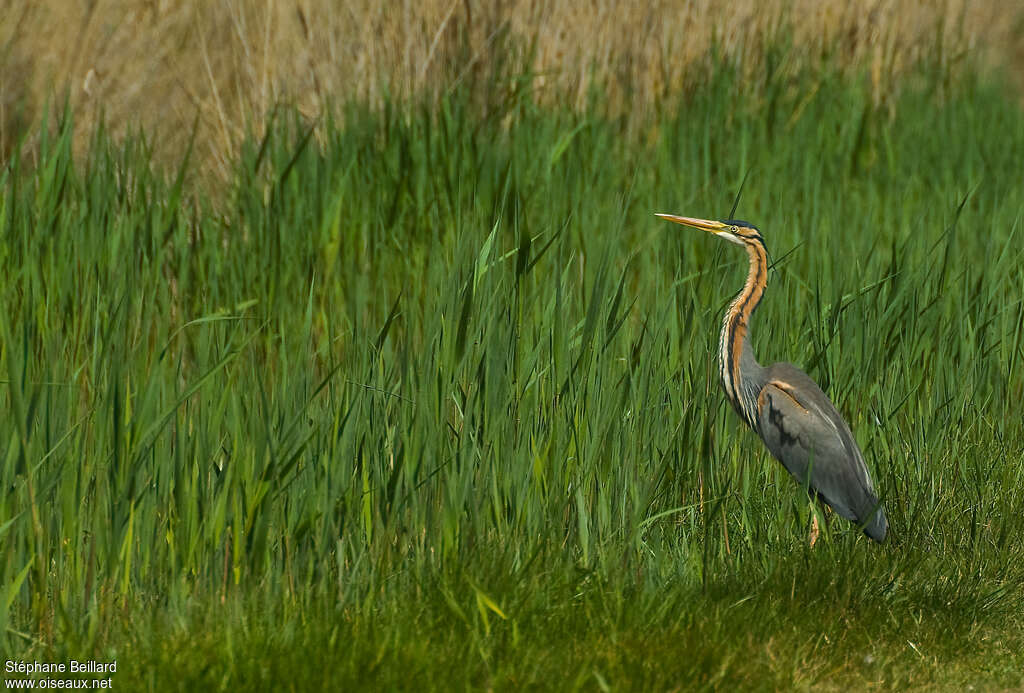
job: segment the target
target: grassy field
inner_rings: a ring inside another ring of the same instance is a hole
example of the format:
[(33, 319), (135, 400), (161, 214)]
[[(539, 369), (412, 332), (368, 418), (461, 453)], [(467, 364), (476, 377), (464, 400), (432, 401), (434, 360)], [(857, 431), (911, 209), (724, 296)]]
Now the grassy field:
[[(664, 103), (642, 131), (603, 110), (542, 105), (517, 75), (453, 90), (421, 107), (413, 102), (348, 107), (316, 130), (289, 109), (276, 110), (266, 131), (244, 138), (227, 193), (185, 194), (191, 159), (166, 178), (152, 172), (152, 141), (113, 141), (98, 129), (85, 154), (74, 154), (72, 115), (41, 124), (32, 157), (12, 157), (0, 177), (0, 326), (3, 415), (0, 419), (0, 638), (8, 659), (118, 661), (113, 686), (121, 690), (497, 689), (586, 690), (1013, 688), (1024, 686), (1024, 341), (1021, 159), (1024, 119), (1015, 97), (984, 80), (922, 69), (880, 109), (867, 75), (766, 70), (753, 93), (746, 72), (723, 64), (679, 100)], [(789, 360), (805, 368), (835, 400), (857, 436), (890, 516), (891, 540), (879, 547), (835, 521), (814, 550), (805, 545), (810, 512), (805, 495), (729, 410), (716, 384), (715, 348), (721, 311), (743, 280), (744, 254), (714, 238), (658, 222), (653, 211), (724, 217), (746, 171), (751, 171), (736, 215), (759, 224), (774, 256), (769, 292), (752, 325), (760, 361)]]

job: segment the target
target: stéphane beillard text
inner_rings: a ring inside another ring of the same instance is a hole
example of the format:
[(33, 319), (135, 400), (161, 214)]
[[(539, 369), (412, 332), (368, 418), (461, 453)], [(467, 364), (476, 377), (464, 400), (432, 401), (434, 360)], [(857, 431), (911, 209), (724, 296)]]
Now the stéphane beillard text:
[(5, 665), (5, 672), (23, 674), (52, 673), (83, 673), (87, 674), (108, 673), (116, 673), (116, 661), (104, 662), (93, 660), (81, 661), (72, 659), (65, 662), (46, 662), (15, 660), (6, 660)]

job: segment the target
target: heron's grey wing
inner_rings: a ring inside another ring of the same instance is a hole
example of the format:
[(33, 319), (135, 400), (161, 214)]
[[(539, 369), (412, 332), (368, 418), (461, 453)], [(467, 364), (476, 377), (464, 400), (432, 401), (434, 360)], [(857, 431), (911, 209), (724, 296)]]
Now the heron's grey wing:
[(805, 483), (842, 517), (858, 523), (866, 522), (865, 533), (881, 542), (887, 532), (887, 523), (859, 448), (849, 429), (828, 398), (806, 374), (789, 364), (775, 364), (768, 369), (766, 383), (757, 397), (759, 432), (769, 450), (801, 484)]

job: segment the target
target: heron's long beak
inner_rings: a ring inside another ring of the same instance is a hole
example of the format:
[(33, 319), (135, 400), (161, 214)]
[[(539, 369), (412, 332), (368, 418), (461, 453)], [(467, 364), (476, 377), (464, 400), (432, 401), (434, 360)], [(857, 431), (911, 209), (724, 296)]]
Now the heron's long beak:
[(712, 233), (719, 233), (726, 228), (726, 225), (718, 221), (687, 217), (668, 214), (658, 213), (654, 216), (676, 223), (708, 231)]

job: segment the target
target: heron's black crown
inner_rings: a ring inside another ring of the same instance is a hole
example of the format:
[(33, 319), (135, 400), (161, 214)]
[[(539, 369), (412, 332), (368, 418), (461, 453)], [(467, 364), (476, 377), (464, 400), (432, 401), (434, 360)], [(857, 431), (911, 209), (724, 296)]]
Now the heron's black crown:
[(719, 220), (724, 224), (732, 226), (743, 227), (751, 229), (755, 231), (760, 231), (757, 227), (750, 223), (746, 221), (742, 220), (734, 220)]

